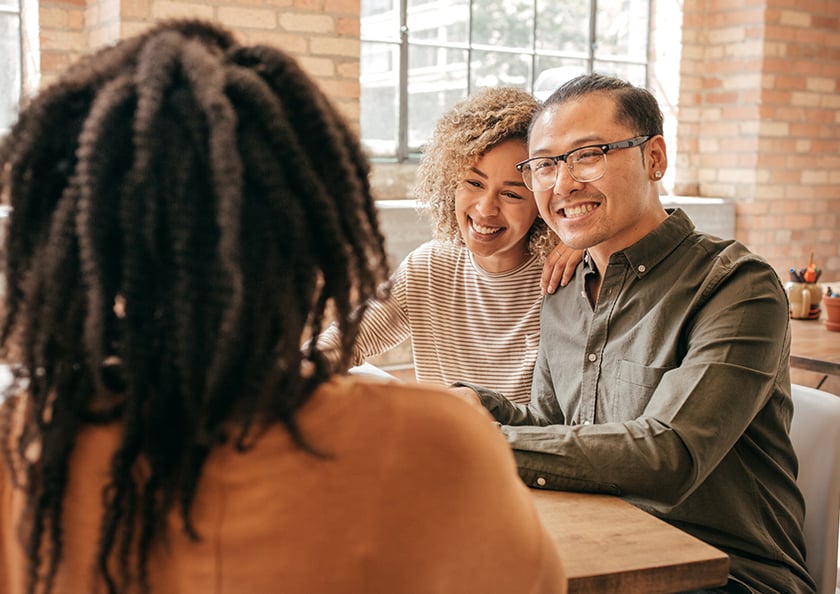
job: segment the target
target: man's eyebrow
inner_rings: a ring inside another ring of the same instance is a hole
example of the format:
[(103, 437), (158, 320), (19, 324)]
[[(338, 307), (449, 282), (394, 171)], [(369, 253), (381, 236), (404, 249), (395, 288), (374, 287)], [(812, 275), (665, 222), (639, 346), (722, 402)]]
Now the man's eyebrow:
[(546, 156), (554, 156), (575, 150), (584, 147), (601, 145), (605, 143), (600, 136), (592, 135), (588, 135), (577, 139), (569, 149), (561, 153), (557, 153), (548, 148), (541, 147), (534, 149), (532, 158)]

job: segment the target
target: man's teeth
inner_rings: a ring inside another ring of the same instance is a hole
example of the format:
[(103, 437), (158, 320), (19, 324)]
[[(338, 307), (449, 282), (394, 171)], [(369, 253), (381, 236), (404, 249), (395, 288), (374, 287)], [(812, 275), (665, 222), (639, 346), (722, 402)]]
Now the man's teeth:
[(484, 226), (472, 220), (472, 226), (474, 230), (481, 234), (492, 234), (498, 232), (502, 227), (492, 227)]
[(595, 209), (597, 205), (590, 203), (586, 203), (572, 207), (568, 207), (564, 209), (564, 213), (567, 218), (581, 216)]

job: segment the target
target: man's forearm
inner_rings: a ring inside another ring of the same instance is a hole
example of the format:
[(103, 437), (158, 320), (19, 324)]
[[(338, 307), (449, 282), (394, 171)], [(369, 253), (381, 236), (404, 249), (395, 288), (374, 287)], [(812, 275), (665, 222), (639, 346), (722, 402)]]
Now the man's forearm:
[(462, 381), (453, 383), (452, 387), (464, 387), (472, 389), (478, 396), (483, 407), (489, 411), (496, 421), (504, 425), (513, 425), (534, 424), (534, 422), (527, 405), (514, 403), (509, 400), (501, 393), (470, 382)]

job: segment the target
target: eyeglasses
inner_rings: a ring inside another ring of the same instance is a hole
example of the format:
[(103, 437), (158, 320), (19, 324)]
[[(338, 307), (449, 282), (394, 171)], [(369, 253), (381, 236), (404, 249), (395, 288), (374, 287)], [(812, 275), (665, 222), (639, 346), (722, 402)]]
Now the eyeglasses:
[(522, 175), (525, 184), (532, 192), (550, 190), (556, 183), (559, 172), (558, 162), (564, 162), (572, 178), (581, 183), (591, 182), (600, 179), (606, 173), (607, 165), (606, 153), (612, 150), (630, 148), (642, 145), (655, 135), (643, 135), (629, 139), (606, 144), (589, 145), (577, 148), (557, 156), (545, 156), (530, 158), (516, 164), (516, 168)]

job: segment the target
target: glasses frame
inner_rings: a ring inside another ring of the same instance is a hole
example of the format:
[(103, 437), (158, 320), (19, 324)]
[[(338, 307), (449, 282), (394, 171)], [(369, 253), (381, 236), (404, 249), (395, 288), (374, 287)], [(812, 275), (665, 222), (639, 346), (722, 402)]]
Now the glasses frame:
[[(524, 167), (531, 162), (536, 160), (547, 159), (554, 161), (555, 166), (562, 161), (565, 165), (571, 177), (580, 183), (587, 183), (596, 181), (605, 175), (607, 169), (606, 164), (606, 154), (610, 151), (636, 147), (642, 145), (655, 136), (655, 134), (639, 135), (632, 138), (605, 144), (594, 144), (578, 147), (559, 155), (551, 156), (542, 156), (534, 157), (521, 161), (514, 166), (523, 175), (523, 181), (532, 192), (539, 191), (545, 191), (556, 185), (560, 170), (556, 167), (556, 173), (554, 181), (551, 186), (542, 190), (534, 190), (525, 178)], [(591, 148), (598, 148), (603, 152), (604, 160), (604, 171), (598, 176), (591, 179), (582, 179), (578, 178), (567, 160), (569, 156), (578, 151)]]

